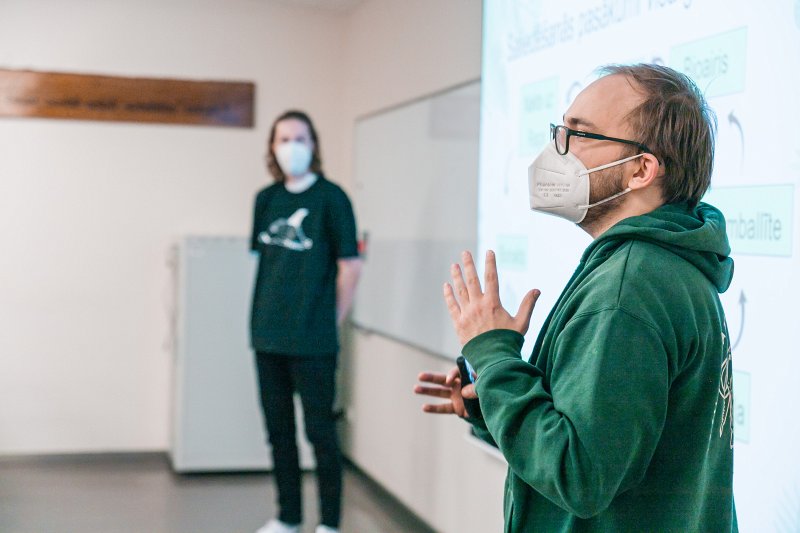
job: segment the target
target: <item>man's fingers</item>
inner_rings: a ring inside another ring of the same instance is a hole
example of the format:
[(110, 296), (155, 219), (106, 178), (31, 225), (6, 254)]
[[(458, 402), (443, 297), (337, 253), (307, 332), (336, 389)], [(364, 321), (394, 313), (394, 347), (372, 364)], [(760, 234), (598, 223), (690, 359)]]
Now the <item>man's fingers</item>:
[(538, 299), (541, 293), (538, 289), (533, 289), (527, 293), (520, 304), (517, 314), (514, 318), (514, 321), (517, 326), (518, 331), (523, 334), (527, 332), (530, 322), (533, 310)]
[(444, 298), (450, 315), (453, 322), (456, 322), (460, 316), (461, 312), (461, 309), (455, 297), (452, 286), (448, 283), (445, 283), (443, 288)]
[(456, 414), (463, 417), (467, 416), (463, 408), (462, 396), (463, 392), (460, 392), (460, 375), (458, 367), (454, 366), (446, 375), (429, 372), (424, 372), (419, 374), (418, 379), (423, 382), (428, 383), (435, 383), (443, 386), (436, 387), (417, 384), (414, 388), (415, 394), (426, 395), (443, 399), (451, 401), (439, 404), (424, 404), (422, 408), (424, 412), (435, 414)]
[(478, 397), (477, 393), (476, 393), (474, 384), (470, 384), (465, 386), (461, 389), (461, 394), (463, 398), (468, 399), (477, 399)]
[(429, 372), (423, 372), (419, 374), (417, 379), (421, 382), (432, 383), (440, 385), (445, 385), (447, 376), (445, 374)]
[(457, 365), (450, 370), (446, 376), (444, 385), (449, 386), (453, 386), (456, 382), (457, 379), (460, 384), (460, 371)]
[(482, 294), (480, 282), (477, 273), (473, 258), (470, 252), (464, 251), (462, 254), (462, 258), (464, 265), (464, 274), (466, 285), (470, 298), (473, 299), (479, 298)]
[(497, 272), (495, 253), (491, 250), (488, 250), (486, 254), (485, 263), (484, 281), (485, 287), (485, 292), (487, 296), (494, 298), (499, 302), (499, 286)]
[(417, 385), (414, 388), (414, 393), (421, 395), (425, 395), (440, 398), (449, 399), (451, 395), (451, 389), (447, 388), (432, 387)]
[(453, 280), (453, 285), (457, 294), (461, 304), (469, 303), (470, 299), (470, 295), (464, 280), (460, 266), (454, 263), (451, 267), (451, 276)]
[(423, 411), (427, 413), (438, 414), (452, 414), (455, 412), (452, 403), (444, 403), (442, 404), (424, 404), (422, 407)]

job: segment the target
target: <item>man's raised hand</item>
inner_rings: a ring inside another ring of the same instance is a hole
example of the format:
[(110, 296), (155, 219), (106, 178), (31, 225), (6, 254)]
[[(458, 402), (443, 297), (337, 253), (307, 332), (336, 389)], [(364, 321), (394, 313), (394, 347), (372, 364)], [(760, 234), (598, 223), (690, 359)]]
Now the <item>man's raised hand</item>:
[(472, 256), (468, 251), (462, 252), (463, 271), (457, 263), (451, 266), (452, 285), (444, 283), (444, 297), (458, 337), (462, 345), (484, 332), (496, 329), (508, 329), (516, 331), (524, 335), (528, 329), (533, 309), (540, 293), (536, 288), (528, 292), (523, 299), (515, 316), (511, 316), (501, 305), (495, 255), (490, 249), (486, 254), (484, 274), (484, 291), (483, 293)]

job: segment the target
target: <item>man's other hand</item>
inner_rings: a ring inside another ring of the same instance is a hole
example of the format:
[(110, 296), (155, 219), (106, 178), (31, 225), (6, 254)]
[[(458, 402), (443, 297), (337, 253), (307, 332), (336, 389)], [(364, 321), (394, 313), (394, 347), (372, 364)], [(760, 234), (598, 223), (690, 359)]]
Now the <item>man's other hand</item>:
[(477, 399), (477, 395), (473, 384), (469, 384), (462, 389), (458, 367), (454, 367), (448, 374), (444, 374), (429, 372), (421, 372), (417, 379), (425, 385), (418, 384), (413, 388), (416, 394), (448, 400), (448, 402), (433, 404), (423, 404), (423, 412), (438, 414), (455, 414), (463, 418), (468, 418), (463, 399)]

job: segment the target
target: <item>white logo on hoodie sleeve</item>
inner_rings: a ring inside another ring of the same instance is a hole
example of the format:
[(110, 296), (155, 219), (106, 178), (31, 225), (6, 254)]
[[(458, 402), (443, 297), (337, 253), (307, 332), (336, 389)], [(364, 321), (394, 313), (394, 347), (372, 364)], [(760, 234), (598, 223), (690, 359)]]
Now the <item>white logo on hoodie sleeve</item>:
[(721, 367), (721, 374), (720, 379), (719, 392), (723, 405), (722, 417), (719, 430), (720, 439), (723, 436), (727, 420), (730, 431), (730, 446), (732, 449), (734, 444), (733, 425), (733, 399), (732, 376), (732, 354), (731, 347), (727, 340), (725, 333), (722, 333), (722, 338), (723, 348), (726, 349), (724, 358)]

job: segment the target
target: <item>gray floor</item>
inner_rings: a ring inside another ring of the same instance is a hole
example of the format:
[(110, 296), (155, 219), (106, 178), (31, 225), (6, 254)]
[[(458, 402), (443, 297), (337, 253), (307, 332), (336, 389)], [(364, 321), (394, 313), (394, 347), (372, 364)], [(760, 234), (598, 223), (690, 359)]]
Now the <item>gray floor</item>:
[[(252, 473), (235, 474), (179, 475), (173, 474), (164, 454), (110, 454), (106, 455), (0, 458), (0, 533), (239, 533), (252, 533), (274, 513), (274, 492), (272, 480), (268, 474)], [(341, 533), (433, 533), (429, 528), (372, 481), (351, 466), (345, 472), (345, 493)], [(303, 487), (306, 523), (303, 533), (312, 533), (318, 516), (314, 474), (305, 474)]]

